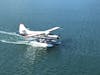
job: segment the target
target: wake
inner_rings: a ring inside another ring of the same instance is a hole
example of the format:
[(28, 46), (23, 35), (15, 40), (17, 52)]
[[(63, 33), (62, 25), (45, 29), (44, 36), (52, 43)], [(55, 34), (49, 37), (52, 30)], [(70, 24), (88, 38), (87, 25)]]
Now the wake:
[(20, 35), (13, 32), (10, 32), (0, 31), (0, 34), (12, 35), (22, 37)]
[(25, 38), (18, 34), (12, 32), (0, 31), (0, 41), (5, 43), (18, 44), (24, 44), (28, 45), (28, 41), (25, 41)]
[(12, 44), (20, 44), (18, 45), (22, 44), (31, 45), (27, 42), (29, 41), (16, 41), (16, 42), (4, 40), (0, 40), (2, 42)]

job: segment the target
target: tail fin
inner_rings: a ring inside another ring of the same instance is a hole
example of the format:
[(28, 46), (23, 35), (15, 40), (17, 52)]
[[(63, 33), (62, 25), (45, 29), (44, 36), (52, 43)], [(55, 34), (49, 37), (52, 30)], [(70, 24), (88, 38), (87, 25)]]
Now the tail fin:
[(23, 34), (27, 34), (28, 29), (23, 25), (25, 24), (20, 24), (19, 27), (19, 33), (25, 35)]

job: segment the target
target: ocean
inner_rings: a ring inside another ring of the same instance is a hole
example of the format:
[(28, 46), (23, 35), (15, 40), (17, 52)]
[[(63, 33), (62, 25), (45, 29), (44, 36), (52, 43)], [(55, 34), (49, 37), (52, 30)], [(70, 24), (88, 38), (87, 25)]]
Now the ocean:
[[(3, 0), (1, 1), (0, 2), (0, 75), (100, 75), (100, 24), (100, 1), (98, 0)], [(55, 47), (51, 48), (41, 48), (33, 47), (29, 45), (25, 44), (17, 44), (17, 41), (24, 40), (18, 34), (19, 24), (22, 23), (31, 30), (44, 30), (57, 26), (61, 27), (63, 29), (61, 29), (51, 33), (59, 35), (61, 36), (61, 44)]]

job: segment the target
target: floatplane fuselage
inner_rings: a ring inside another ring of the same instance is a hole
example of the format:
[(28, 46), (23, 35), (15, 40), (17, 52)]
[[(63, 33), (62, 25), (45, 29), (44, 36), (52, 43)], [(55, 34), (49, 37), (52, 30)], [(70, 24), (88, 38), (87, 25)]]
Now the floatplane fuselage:
[(25, 27), (24, 24), (20, 24), (19, 27), (19, 34), (25, 37), (26, 38), (30, 38), (30, 37), (36, 40), (31, 40), (31, 43), (35, 43), (33, 44), (38, 45), (44, 47), (53, 47), (56, 43), (57, 45), (57, 39), (58, 41), (59, 37), (58, 35), (51, 35), (50, 33), (55, 30), (59, 29), (61, 27), (54, 27), (50, 29), (43, 31), (32, 31)]

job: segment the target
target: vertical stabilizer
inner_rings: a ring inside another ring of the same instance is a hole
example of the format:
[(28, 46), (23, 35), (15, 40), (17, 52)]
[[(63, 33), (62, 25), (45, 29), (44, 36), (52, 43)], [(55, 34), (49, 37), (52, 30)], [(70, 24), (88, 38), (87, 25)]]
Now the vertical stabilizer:
[(24, 25), (25, 24), (20, 24), (19, 27), (19, 33), (23, 35), (26, 35), (28, 30), (27, 29)]

